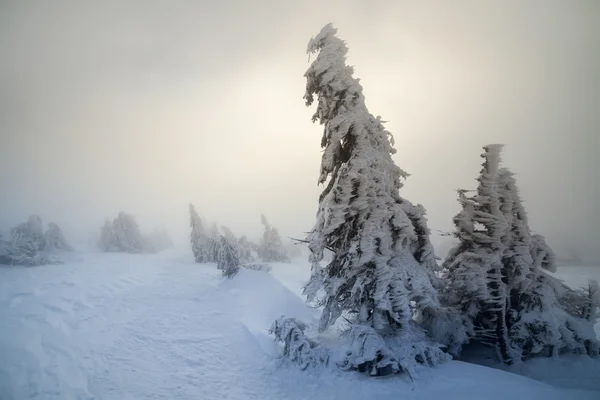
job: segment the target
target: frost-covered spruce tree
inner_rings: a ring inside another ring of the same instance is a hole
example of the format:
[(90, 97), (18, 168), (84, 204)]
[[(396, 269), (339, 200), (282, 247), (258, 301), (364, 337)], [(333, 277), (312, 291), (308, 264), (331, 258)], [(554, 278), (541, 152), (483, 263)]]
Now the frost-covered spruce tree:
[(234, 276), (239, 271), (240, 265), (239, 255), (236, 248), (230, 242), (225, 236), (221, 236), (220, 241), (218, 260), (218, 269), (222, 269), (223, 276), (230, 278)]
[(507, 306), (509, 294), (505, 283), (506, 277), (503, 260), (509, 240), (506, 236), (509, 230), (502, 208), (498, 192), (498, 182), (501, 145), (489, 145), (484, 147), (482, 170), (477, 180), (479, 184), (476, 193), (472, 196), (467, 196), (467, 191), (459, 191), (459, 201), (463, 208), (454, 219), (456, 229), (455, 234), (460, 242), (449, 254), (444, 263), (444, 268), (447, 272), (449, 302), (454, 305), (469, 318), (475, 331), (475, 337), (481, 341), (496, 346), (500, 357), (505, 363), (512, 363), (518, 354), (512, 349), (507, 326)]
[(278, 231), (275, 227), (271, 226), (265, 216), (261, 214), (261, 223), (265, 226), (265, 231), (259, 245), (259, 256), (263, 262), (290, 262), (287, 252), (283, 244)]
[(194, 257), (196, 263), (204, 263), (213, 261), (209, 256), (209, 244), (208, 237), (206, 236), (202, 222), (192, 203), (189, 206), (191, 232), (190, 236), (190, 240)]
[(520, 357), (527, 357), (538, 354), (548, 348), (553, 354), (562, 351), (597, 353), (598, 344), (593, 331), (595, 320), (591, 321), (587, 319), (589, 315), (570, 311), (568, 299), (572, 293), (576, 293), (575, 298), (584, 299), (583, 303), (591, 305), (588, 295), (571, 289), (563, 290), (557, 280), (544, 272), (556, 272), (556, 257), (541, 235), (533, 235), (528, 224), (527, 217), (513, 174), (503, 168), (499, 175), (499, 192), (509, 229), (507, 247), (503, 260), (506, 271), (506, 281), (509, 297), (507, 325), (512, 346), (518, 352)]
[(553, 354), (563, 351), (597, 353), (599, 346), (593, 331), (593, 322), (585, 320), (573, 305), (586, 303), (585, 295), (567, 287), (544, 271), (556, 271), (555, 255), (542, 237), (531, 233), (526, 214), (513, 174), (506, 169), (498, 169), (500, 146), (486, 146), (484, 167), (479, 178), (479, 187), (475, 195), (468, 197), (465, 191), (459, 191), (459, 199), (464, 209), (455, 217), (456, 235), (460, 242), (450, 253), (444, 264), (445, 273), (448, 283), (445, 299), (464, 314), (474, 330), (471, 334), (475, 340), (496, 346), (501, 360), (508, 363), (538, 354), (547, 349)]
[(64, 251), (68, 252), (73, 251), (72, 247), (65, 238), (61, 228), (54, 222), (50, 222), (46, 231), (44, 235), (45, 241), (44, 247), (45, 251), (54, 252), (60, 252)]
[[(413, 205), (399, 195), (401, 180), (409, 175), (393, 163), (392, 156), (395, 152), (391, 135), (384, 127), (380, 118), (372, 116), (366, 107), (362, 87), (353, 75), (353, 69), (345, 63), (347, 48), (344, 42), (335, 36), (336, 30), (329, 23), (309, 43), (307, 52), (319, 54), (306, 72), (306, 105), (310, 106), (316, 98), (318, 103), (313, 119), (325, 126), (321, 144), (324, 149), (318, 183), (326, 185), (319, 199), (316, 223), (308, 238), (313, 273), (305, 291), (309, 301), (317, 298), (324, 307), (320, 320), (319, 331), (323, 331), (335, 323), (342, 314), (350, 324), (346, 337), (349, 351), (343, 366), (377, 375), (411, 370), (416, 363), (435, 363), (446, 358), (439, 348), (427, 338), (424, 331), (413, 319), (414, 314), (426, 308), (435, 309), (439, 304), (431, 279), (436, 264), (422, 207)], [(322, 269), (320, 263), (326, 248), (333, 253), (332, 261)], [(321, 288), (324, 296), (317, 296)]]

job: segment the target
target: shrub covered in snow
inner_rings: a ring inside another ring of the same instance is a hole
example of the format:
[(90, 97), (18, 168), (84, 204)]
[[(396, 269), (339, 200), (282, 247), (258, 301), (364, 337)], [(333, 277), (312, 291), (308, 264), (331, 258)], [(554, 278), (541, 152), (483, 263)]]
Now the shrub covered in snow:
[(320, 364), (328, 364), (329, 356), (328, 352), (322, 347), (318, 347), (316, 342), (310, 340), (304, 333), (308, 325), (294, 318), (287, 318), (282, 316), (273, 323), (269, 331), (270, 334), (274, 335), (275, 340), (283, 344), (283, 359), (299, 365), (301, 369), (305, 370), (310, 367), (314, 367)]

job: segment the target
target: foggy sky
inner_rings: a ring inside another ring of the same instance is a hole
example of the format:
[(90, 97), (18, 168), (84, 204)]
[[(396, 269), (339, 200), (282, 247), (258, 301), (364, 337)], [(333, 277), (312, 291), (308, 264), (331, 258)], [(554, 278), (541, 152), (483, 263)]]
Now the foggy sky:
[(515, 171), (534, 231), (545, 235), (558, 250), (568, 246), (600, 261), (600, 180), (596, 158), (600, 138), (600, 1), (352, 1), (122, 1), (0, 1), (0, 226), (4, 231), (34, 213), (62, 225), (68, 238), (88, 240), (106, 219), (123, 210), (134, 214), (145, 231), (163, 223), (175, 237), (187, 235), (187, 204), (192, 201), (203, 216), (226, 225), (236, 232), (256, 236), (261, 233), (260, 214), (265, 213), (284, 235), (299, 236), (312, 228), (317, 207), (321, 127), (309, 121), (314, 109), (305, 107), (302, 99), (309, 60), (305, 51), (308, 40), (330, 21), (350, 47), (348, 60), (363, 84), (368, 108), (375, 115), (381, 115), (396, 138), (396, 164), (411, 174), (400, 195), (427, 208), (431, 230), (449, 231), (458, 208), (455, 190), (475, 187), (483, 144), (505, 143), (504, 165)]

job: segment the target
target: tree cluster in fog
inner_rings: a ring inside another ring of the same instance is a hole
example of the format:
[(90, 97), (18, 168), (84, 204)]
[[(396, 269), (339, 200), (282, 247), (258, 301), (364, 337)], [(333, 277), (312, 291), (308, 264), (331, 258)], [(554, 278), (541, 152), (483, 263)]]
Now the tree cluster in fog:
[[(467, 343), (479, 343), (496, 349), (500, 359), (508, 364), (536, 355), (568, 352), (597, 355), (600, 348), (593, 330), (599, 304), (598, 285), (593, 282), (584, 290), (572, 290), (547, 273), (556, 269), (555, 257), (542, 236), (532, 234), (513, 174), (500, 166), (501, 145), (484, 146), (483, 165), (476, 191), (459, 190), (459, 201), (463, 210), (454, 218), (456, 243), (441, 267), (436, 262), (423, 206), (413, 204), (399, 195), (407, 174), (395, 165), (390, 155), (395, 153), (393, 137), (384, 127), (380, 117), (374, 117), (367, 109), (362, 87), (346, 62), (347, 47), (330, 24), (308, 43), (308, 53), (318, 53), (306, 73), (306, 105), (318, 102), (312, 119), (325, 126), (321, 143), (323, 150), (319, 181), (325, 187), (320, 196), (315, 226), (307, 237), (310, 251), (311, 277), (304, 289), (308, 301), (323, 307), (317, 331), (321, 333), (333, 327), (344, 332), (338, 343), (342, 348), (334, 363), (344, 368), (379, 375), (403, 372), (411, 374), (418, 365), (434, 365), (458, 354)], [(317, 363), (328, 363), (331, 338), (323, 343), (306, 335), (307, 325), (298, 320), (282, 317), (273, 324), (271, 331), (284, 346), (283, 357), (306, 368)], [(322, 266), (326, 249), (332, 258)]]
[(148, 234), (142, 234), (135, 218), (131, 215), (124, 212), (119, 212), (117, 216), (112, 222), (107, 219), (102, 227), (98, 246), (104, 252), (150, 253), (159, 252), (174, 245), (168, 233), (164, 228), (158, 229)]
[(50, 222), (45, 232), (42, 220), (38, 215), (31, 215), (27, 221), (11, 229), (7, 237), (0, 236), (0, 264), (29, 266), (40, 265), (59, 262), (59, 254), (63, 252), (67, 252), (74, 251), (72, 247), (67, 241), (60, 227), (55, 222)]
[(238, 238), (227, 226), (221, 226), (220, 230), (215, 223), (209, 231), (204, 230), (204, 225), (193, 204), (189, 204), (190, 220), (190, 241), (193, 255), (196, 263), (216, 263), (219, 269), (223, 270), (224, 276), (231, 277), (235, 275), (241, 266), (256, 270), (266, 271), (271, 270), (267, 265), (255, 263), (258, 259), (263, 262), (290, 262), (286, 250), (280, 238), (278, 231), (267, 222), (266, 217), (260, 216), (265, 229), (264, 235), (259, 244), (252, 242), (244, 234)]

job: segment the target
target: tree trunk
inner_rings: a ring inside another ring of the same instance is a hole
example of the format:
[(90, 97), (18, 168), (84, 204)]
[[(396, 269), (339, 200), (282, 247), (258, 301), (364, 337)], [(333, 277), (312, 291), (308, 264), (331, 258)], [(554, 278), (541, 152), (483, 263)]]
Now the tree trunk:
[(505, 322), (505, 309), (497, 312), (496, 315), (496, 327), (497, 345), (499, 348), (501, 357), (503, 362), (508, 365), (511, 365), (514, 361), (510, 355), (509, 350), (508, 338), (507, 329)]

